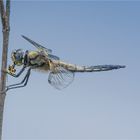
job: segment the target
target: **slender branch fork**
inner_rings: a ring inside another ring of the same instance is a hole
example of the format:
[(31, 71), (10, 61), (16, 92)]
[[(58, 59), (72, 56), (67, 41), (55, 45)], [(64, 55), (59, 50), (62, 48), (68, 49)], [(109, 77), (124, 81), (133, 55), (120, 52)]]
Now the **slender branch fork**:
[(3, 117), (4, 103), (6, 95), (6, 92), (2, 93), (3, 90), (4, 92), (6, 85), (6, 73), (3, 71), (6, 69), (7, 65), (7, 58), (8, 50), (9, 36), (10, 26), (9, 22), (10, 12), (10, 0), (6, 0), (6, 6), (4, 6), (4, 0), (0, 0), (0, 12), (2, 27), (3, 41), (2, 56), (2, 63), (1, 70), (0, 85), (0, 140), (2, 139), (2, 127)]

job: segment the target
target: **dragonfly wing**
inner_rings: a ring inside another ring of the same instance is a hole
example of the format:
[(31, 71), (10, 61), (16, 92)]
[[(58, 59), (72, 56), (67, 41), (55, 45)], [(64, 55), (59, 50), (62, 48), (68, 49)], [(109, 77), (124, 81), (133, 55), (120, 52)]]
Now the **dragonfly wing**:
[(41, 45), (32, 40), (27, 37), (23, 35), (22, 36), (22, 37), (36, 47), (38, 50), (46, 52), (47, 54), (51, 54), (52, 52), (52, 50), (44, 47), (44, 46)]
[(48, 79), (49, 84), (53, 86), (55, 88), (59, 90), (60, 90), (67, 87), (68, 86), (73, 82), (74, 78), (74, 73), (70, 71), (65, 69), (65, 68), (59, 66), (59, 67), (56, 68), (54, 72), (52, 72), (54, 71), (50, 72)]
[(61, 59), (57, 56), (50, 54), (49, 53), (47, 57), (51, 60), (59, 60)]

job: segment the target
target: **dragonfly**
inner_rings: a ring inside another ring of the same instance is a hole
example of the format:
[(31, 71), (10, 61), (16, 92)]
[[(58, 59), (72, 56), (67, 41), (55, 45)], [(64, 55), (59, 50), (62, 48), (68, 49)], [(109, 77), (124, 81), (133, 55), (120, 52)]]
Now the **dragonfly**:
[[(105, 65), (85, 66), (81, 66), (73, 64), (71, 64), (61, 60), (60, 59), (58, 56), (54, 55), (53, 56), (52, 50), (45, 47), (27, 37), (23, 35), (22, 36), (23, 38), (33, 45), (36, 49), (37, 50), (31, 51), (28, 50), (24, 51), (21, 49), (19, 49), (12, 51), (11, 56), (12, 61), (12, 65), (9, 65), (8, 69), (6, 70), (7, 74), (8, 74), (14, 77), (19, 77), (27, 68), (27, 71), (22, 81), (18, 83), (10, 85), (6, 87), (6, 91), (13, 89), (25, 87), (27, 84), (32, 70), (38, 70), (41, 72), (47, 72), (49, 73), (48, 78), (48, 83), (55, 88), (59, 90), (60, 90), (67, 87), (68, 86), (72, 83), (74, 79), (75, 73), (82, 72), (80, 73), (87, 72), (99, 72), (113, 70), (122, 68), (126, 68), (125, 67), (124, 65)], [(18, 68), (18, 66), (22, 68), (20, 70), (17, 74), (16, 71), (16, 65)]]

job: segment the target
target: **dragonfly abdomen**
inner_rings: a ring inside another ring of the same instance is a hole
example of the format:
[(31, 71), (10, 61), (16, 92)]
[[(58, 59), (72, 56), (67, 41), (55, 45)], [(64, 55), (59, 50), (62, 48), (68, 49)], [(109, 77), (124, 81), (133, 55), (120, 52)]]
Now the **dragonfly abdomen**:
[(61, 66), (66, 69), (73, 72), (94, 72), (107, 71), (116, 69), (125, 68), (125, 66), (119, 65), (104, 65), (90, 66), (80, 66), (73, 64), (68, 63), (61, 61), (59, 61), (57, 62), (59, 66)]

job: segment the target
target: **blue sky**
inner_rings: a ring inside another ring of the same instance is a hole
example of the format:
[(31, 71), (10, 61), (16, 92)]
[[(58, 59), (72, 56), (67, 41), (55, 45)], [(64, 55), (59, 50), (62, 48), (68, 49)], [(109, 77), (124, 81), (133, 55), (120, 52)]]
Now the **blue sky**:
[[(30, 1), (32, 2), (25, 1), (21, 2), (17, 1), (12, 1), (11, 8), (11, 23), (9, 57), (8, 65), (11, 63), (10, 54), (13, 49), (21, 48), (25, 50), (34, 50), (35, 48), (23, 39), (21, 37), (21, 33), (49, 48), (52, 49), (54, 54), (58, 56), (63, 60), (76, 64), (83, 65), (116, 64), (126, 65), (127, 67), (123, 69), (106, 72), (96, 73), (80, 73), (76, 74), (74, 82), (66, 89), (58, 91), (51, 87), (48, 83), (48, 74), (40, 73), (33, 71), (28, 84), (25, 88), (8, 91), (5, 106), (3, 132), (3, 140), (29, 140), (34, 139), (38, 140), (63, 139), (70, 139), (74, 140), (81, 139), (116, 139), (140, 139), (140, 108), (140, 87), (139, 85), (140, 81), (139, 66), (140, 54), (140, 2), (95, 2), (64, 2)], [(8, 76), (7, 80), (7, 84), (19, 82), (23, 77), (25, 73), (19, 79), (15, 79)], [(0, 40), (2, 40), (1, 35)]]

